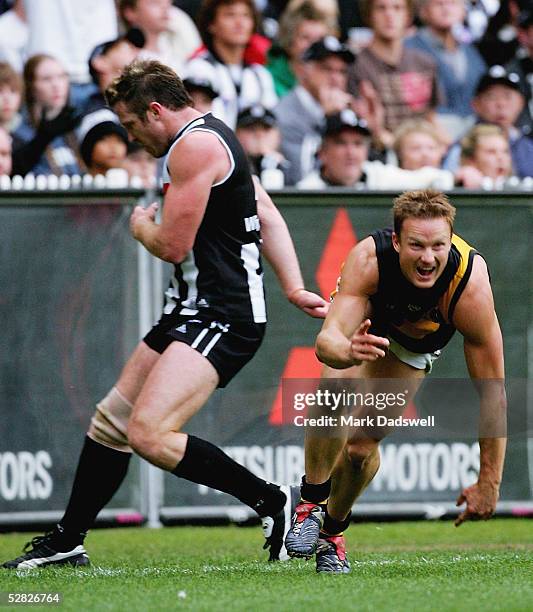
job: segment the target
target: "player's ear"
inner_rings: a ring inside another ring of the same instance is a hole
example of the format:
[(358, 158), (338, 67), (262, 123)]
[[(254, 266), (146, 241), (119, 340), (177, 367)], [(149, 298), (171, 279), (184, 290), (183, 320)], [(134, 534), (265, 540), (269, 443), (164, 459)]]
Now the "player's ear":
[(160, 103), (153, 101), (154, 102), (150, 102), (147, 111), (147, 113), (151, 114), (154, 118), (159, 118), (161, 114), (162, 107)]
[(393, 230), (392, 237), (392, 244), (395, 251), (399, 253), (400, 247), (400, 240), (398, 235)]

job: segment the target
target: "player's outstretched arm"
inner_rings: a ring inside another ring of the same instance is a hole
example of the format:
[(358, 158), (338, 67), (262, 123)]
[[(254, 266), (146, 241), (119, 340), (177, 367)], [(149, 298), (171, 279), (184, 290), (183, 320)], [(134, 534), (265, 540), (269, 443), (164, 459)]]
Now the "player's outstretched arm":
[(204, 214), (212, 185), (223, 178), (229, 169), (230, 165), (226, 152), (215, 135), (204, 132), (193, 132), (177, 143), (172, 151), (168, 164), (171, 182), (165, 195), (161, 223), (157, 225), (155, 218), (157, 207), (153, 204), (146, 209), (136, 206), (130, 219), (130, 230), (135, 239), (142, 243), (149, 252), (163, 260), (173, 263), (181, 262), (192, 248), (196, 235)]
[(343, 369), (359, 364), (363, 361), (373, 361), (385, 356), (389, 343), (388, 339), (370, 334), (371, 321), (368, 317), (370, 310), (369, 297), (377, 290), (378, 278), (378, 270), (374, 243), (371, 238), (367, 238), (352, 249), (342, 270), (338, 291), (331, 306), (316, 343), (316, 354), (320, 361), (336, 369)]
[(262, 252), (265, 258), (272, 267), (288, 300), (307, 314), (313, 317), (322, 318), (326, 316), (330, 304), (320, 296), (305, 289), (300, 267), (294, 245), (287, 226), (281, 214), (256, 177), (254, 177), (254, 184), (256, 189), (258, 214), (261, 225), (261, 233), (263, 241)]
[(486, 264), (481, 257), (475, 257), (471, 278), (457, 305), (454, 315), (454, 323), (464, 338), (464, 354), (469, 373), (476, 385), (480, 398), (480, 470), (478, 480), (475, 484), (464, 489), (457, 500), (458, 507), (466, 502), (466, 508), (455, 521), (456, 527), (468, 520), (487, 520), (492, 516), (496, 508), (503, 471), (506, 445), (506, 399), (504, 381), (504, 364), (502, 335), (495, 311), (492, 293)]

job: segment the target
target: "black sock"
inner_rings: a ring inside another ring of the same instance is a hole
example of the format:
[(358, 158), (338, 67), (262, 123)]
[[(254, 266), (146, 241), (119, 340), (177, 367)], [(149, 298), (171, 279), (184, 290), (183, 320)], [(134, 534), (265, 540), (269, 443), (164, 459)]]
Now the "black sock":
[(99, 511), (108, 503), (123, 481), (126, 474), (131, 457), (131, 453), (123, 452), (113, 449), (98, 443), (87, 436), (81, 452), (70, 498), (65, 513), (56, 530), (58, 537), (66, 545), (76, 545), (82, 542), (88, 530), (92, 525)]
[(321, 532), (327, 535), (338, 535), (347, 529), (350, 523), (351, 519), (351, 511), (348, 515), (343, 521), (340, 521), (331, 517), (328, 513), (327, 507), (326, 509), (324, 518), (324, 522), (322, 526)]
[(302, 500), (316, 504), (320, 504), (325, 502), (329, 496), (331, 488), (331, 477), (326, 482), (319, 484), (313, 484), (307, 483), (305, 475), (303, 475), (300, 490)]
[(230, 494), (256, 511), (261, 517), (274, 515), (282, 509), (286, 500), (286, 496), (278, 487), (259, 478), (231, 458), (215, 445), (189, 434), (184, 456), (172, 473), (181, 478)]

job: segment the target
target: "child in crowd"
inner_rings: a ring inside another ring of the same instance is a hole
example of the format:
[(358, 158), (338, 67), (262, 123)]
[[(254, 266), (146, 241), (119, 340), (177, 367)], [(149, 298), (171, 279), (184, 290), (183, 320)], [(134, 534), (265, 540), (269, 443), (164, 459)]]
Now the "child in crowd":
[(407, 170), (416, 170), (423, 167), (428, 166), (440, 168), (446, 149), (446, 144), (441, 140), (440, 133), (431, 122), (420, 120), (408, 120), (403, 122), (395, 132), (394, 150), (400, 167)]
[(509, 141), (503, 129), (497, 125), (477, 124), (461, 141), (461, 168), (462, 186), (469, 188), (477, 188), (484, 187), (488, 178), (494, 186), (503, 186), (505, 180), (512, 176), (513, 170)]
[(109, 169), (123, 168), (127, 153), (128, 138), (125, 129), (119, 124), (115, 114), (106, 108), (86, 116), (83, 120), (78, 131), (78, 136), (80, 143), (80, 152), (88, 173), (93, 176), (100, 174), (105, 175)]

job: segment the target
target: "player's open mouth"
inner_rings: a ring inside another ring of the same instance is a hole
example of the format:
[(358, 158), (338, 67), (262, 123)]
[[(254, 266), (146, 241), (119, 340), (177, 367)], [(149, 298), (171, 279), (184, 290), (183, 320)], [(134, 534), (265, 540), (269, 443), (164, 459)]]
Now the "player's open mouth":
[(417, 274), (423, 278), (428, 278), (432, 275), (436, 268), (435, 266), (429, 267), (425, 267), (417, 266), (416, 268)]

